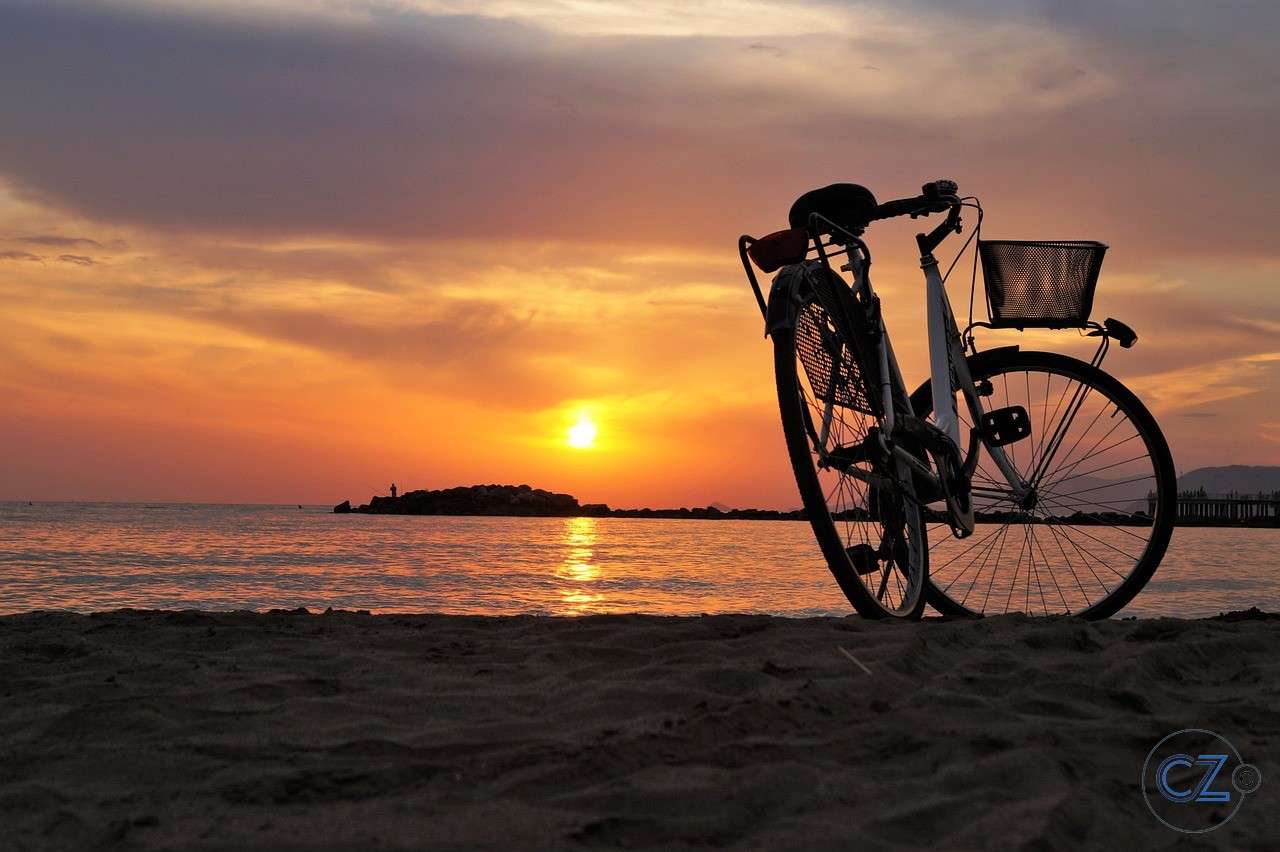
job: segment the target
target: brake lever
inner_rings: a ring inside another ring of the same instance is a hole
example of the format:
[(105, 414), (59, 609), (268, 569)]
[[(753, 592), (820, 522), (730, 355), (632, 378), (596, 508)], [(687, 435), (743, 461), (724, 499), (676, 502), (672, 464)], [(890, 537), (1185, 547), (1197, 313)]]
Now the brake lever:
[(909, 217), (913, 219), (921, 217), (950, 210), (954, 213), (958, 213), (960, 202), (958, 196), (952, 195), (940, 196), (935, 200), (911, 213)]

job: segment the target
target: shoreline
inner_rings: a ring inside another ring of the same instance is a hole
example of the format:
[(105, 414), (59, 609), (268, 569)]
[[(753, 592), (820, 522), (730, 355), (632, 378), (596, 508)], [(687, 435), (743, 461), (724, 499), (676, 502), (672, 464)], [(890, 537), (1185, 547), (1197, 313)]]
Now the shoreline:
[[(521, 485), (489, 484), (430, 490), (421, 489), (399, 494), (393, 484), (391, 496), (374, 495), (367, 504), (354, 506), (347, 499), (333, 507), (333, 514), (356, 514), (475, 517), (559, 517), (664, 519), (802, 521), (807, 519), (805, 510), (733, 509), (716, 504), (702, 507), (616, 509), (604, 503), (580, 503), (574, 496)], [(979, 512), (977, 518), (980, 523), (1019, 524), (1068, 524), (1076, 526), (1149, 526), (1152, 518), (1144, 512), (1079, 512), (1046, 518), (1028, 518), (1017, 512)], [(1220, 526), (1236, 528), (1280, 528), (1280, 516), (1244, 519), (1190, 517), (1188, 526)], [(869, 517), (862, 508), (840, 513), (836, 520), (864, 520)], [(925, 509), (928, 523), (946, 523), (946, 517), (937, 511)]]
[[(808, 521), (803, 510), (789, 511), (757, 509), (737, 509), (719, 510), (712, 507), (671, 509), (610, 509), (604, 511), (548, 512), (506, 512), (502, 511), (468, 512), (368, 510), (364, 507), (341, 508), (344, 504), (339, 504), (333, 508), (332, 514), (348, 514), (429, 517), (551, 518), (614, 518), (668, 520), (687, 520)], [(977, 523), (1053, 524), (1099, 526), (1148, 526), (1144, 518), (1129, 519), (1123, 516), (1104, 519), (1066, 516), (1028, 521), (996, 516), (978, 515)], [(1280, 523), (1214, 521), (1202, 519), (1176, 520), (1174, 528), (1280, 529)], [(946, 518), (936, 513), (930, 513), (926, 519), (929, 523), (944, 523)]]

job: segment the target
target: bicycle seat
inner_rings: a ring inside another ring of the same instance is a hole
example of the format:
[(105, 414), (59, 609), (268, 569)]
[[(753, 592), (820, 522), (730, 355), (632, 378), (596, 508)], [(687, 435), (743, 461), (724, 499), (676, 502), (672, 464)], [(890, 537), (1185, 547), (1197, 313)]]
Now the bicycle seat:
[(860, 185), (848, 183), (837, 183), (804, 193), (793, 204), (789, 213), (789, 222), (792, 228), (808, 227), (810, 214), (816, 213), (848, 230), (859, 231), (867, 226), (876, 215), (878, 207), (874, 194), (868, 189)]

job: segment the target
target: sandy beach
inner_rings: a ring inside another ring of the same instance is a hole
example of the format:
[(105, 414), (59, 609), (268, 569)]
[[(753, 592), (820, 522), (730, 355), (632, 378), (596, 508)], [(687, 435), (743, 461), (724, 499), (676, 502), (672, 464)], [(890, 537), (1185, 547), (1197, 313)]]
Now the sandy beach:
[[(835, 618), (794, 620), (757, 616), (553, 618), (117, 611), (101, 614), (34, 613), (0, 618), (0, 807), (6, 848), (549, 849), (735, 846), (776, 849), (897, 849), (927, 847), (1007, 849), (1212, 847), (1262, 849), (1280, 837), (1274, 790), (1280, 789), (1280, 616), (1251, 613), (1209, 620), (1080, 621), (1020, 617), (898, 625)], [(1161, 736), (1191, 725), (1224, 733), (1270, 779), (1227, 826), (1193, 840), (1156, 823), (1137, 790), (1143, 759)]]

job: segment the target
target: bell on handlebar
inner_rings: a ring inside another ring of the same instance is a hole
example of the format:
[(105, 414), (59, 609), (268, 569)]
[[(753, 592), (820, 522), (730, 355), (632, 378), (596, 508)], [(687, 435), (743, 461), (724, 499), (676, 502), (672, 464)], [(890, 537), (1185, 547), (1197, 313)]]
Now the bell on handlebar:
[(946, 197), (948, 196), (955, 197), (958, 193), (958, 185), (955, 181), (948, 179), (939, 179), (922, 185), (922, 194), (927, 197), (932, 198)]

